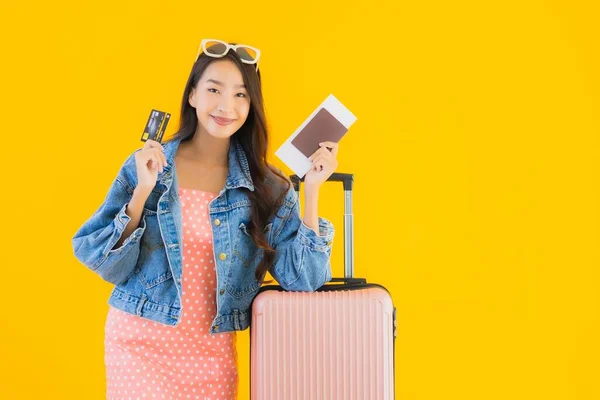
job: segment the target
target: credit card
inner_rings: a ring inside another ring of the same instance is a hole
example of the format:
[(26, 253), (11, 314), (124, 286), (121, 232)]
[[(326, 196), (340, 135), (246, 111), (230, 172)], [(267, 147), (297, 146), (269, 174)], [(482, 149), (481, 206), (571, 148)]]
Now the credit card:
[(141, 141), (145, 142), (149, 139), (154, 140), (161, 143), (167, 125), (170, 119), (171, 114), (158, 110), (152, 109), (146, 125), (142, 136)]

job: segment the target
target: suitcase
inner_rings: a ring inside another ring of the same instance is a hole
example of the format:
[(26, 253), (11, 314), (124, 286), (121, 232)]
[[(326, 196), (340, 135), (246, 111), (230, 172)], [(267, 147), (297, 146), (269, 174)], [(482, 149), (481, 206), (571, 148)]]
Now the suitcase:
[[(334, 173), (328, 180), (343, 182), (345, 195), (344, 244), (345, 278), (335, 278), (314, 292), (287, 292), (277, 285), (263, 286), (253, 300), (250, 330), (250, 391), (252, 400), (385, 400), (394, 399), (395, 340), (396, 334), (396, 311), (389, 292), (382, 286), (353, 276), (353, 231), (352, 198), (353, 174)], [(297, 192), (300, 187), (300, 179), (295, 174), (291, 178)]]

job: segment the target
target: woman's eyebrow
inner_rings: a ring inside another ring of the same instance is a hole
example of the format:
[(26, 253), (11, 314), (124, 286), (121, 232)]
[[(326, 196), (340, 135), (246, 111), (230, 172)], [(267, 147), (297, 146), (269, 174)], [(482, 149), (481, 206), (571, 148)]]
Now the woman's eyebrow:
[[(213, 79), (209, 79), (206, 81), (207, 83), (211, 82), (218, 85), (223, 86), (225, 85), (221, 82)], [(242, 84), (243, 85), (235, 85), (235, 87), (240, 88), (246, 88), (246, 86)]]

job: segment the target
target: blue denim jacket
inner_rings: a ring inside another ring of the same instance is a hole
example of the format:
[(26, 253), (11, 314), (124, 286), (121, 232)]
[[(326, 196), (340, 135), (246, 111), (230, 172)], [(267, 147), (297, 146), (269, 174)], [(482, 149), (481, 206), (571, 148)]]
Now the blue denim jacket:
[[(164, 152), (168, 164), (158, 176), (156, 185), (146, 201), (139, 227), (117, 248), (113, 249), (131, 218), (124, 212), (137, 184), (137, 178), (134, 152), (124, 162), (102, 205), (78, 230), (72, 239), (74, 254), (83, 264), (107, 281), (115, 285), (108, 302), (112, 306), (129, 313), (168, 325), (178, 325), (182, 312), (182, 219), (174, 157), (181, 139), (175, 139), (164, 143)], [(209, 332), (215, 333), (247, 329), (250, 322), (250, 305), (261, 284), (255, 279), (255, 268), (262, 255), (245, 228), (250, 222), (250, 202), (246, 193), (254, 190), (246, 156), (240, 144), (232, 138), (229, 153), (229, 171), (225, 186), (210, 204), (209, 214), (213, 236), (214, 262), (216, 269), (216, 314)], [(330, 259), (334, 228), (330, 221), (319, 217), (319, 235), (305, 225), (300, 214), (298, 197), (292, 186), (286, 194), (284, 203), (264, 228), (269, 243), (277, 251), (275, 261), (269, 271), (285, 291), (313, 291), (332, 279)]]

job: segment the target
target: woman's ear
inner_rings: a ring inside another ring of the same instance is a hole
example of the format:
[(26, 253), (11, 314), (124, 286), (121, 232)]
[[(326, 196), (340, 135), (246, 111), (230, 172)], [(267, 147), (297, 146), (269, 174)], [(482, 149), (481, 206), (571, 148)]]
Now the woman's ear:
[(189, 104), (193, 107), (195, 107), (194, 104), (195, 89), (192, 89), (188, 98), (188, 100)]

